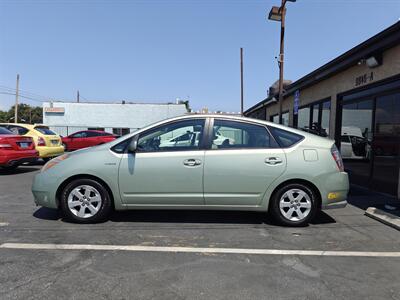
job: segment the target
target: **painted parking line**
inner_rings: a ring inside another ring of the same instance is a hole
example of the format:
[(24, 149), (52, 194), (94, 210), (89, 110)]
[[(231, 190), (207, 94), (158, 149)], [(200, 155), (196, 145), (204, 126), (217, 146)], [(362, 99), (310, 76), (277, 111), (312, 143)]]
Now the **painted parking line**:
[(0, 249), (14, 249), (37, 250), (81, 250), (104, 251), (121, 251), (144, 252), (160, 252), (183, 253), (201, 253), (224, 254), (239, 254), (262, 255), (307, 256), (325, 256), (348, 257), (385, 257), (400, 258), (400, 252), (377, 252), (355, 251), (330, 251), (308, 250), (290, 250), (268, 249), (252, 249), (230, 248), (211, 248), (189, 247), (148, 246), (130, 245), (99, 245), (77, 244), (42, 244), (20, 243), (4, 243), (0, 245)]

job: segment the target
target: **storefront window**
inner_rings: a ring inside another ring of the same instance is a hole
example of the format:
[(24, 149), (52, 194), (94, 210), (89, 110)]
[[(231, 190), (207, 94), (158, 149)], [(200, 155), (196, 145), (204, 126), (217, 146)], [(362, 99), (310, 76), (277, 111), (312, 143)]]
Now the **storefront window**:
[[(283, 111), (282, 116), (283, 125), (288, 126), (289, 126), (289, 112), (284, 112)], [(278, 124), (279, 124), (279, 114), (275, 114), (277, 115), (274, 115), (270, 117), (270, 121), (275, 123)]]
[(279, 115), (278, 114), (276, 115), (271, 116), (270, 121), (275, 123), (279, 124)]
[(321, 120), (321, 128), (324, 129), (327, 134), (328, 135), (329, 135), (330, 119), (330, 110), (331, 108), (330, 101), (329, 101), (322, 103)]
[(305, 131), (325, 137), (329, 135), (330, 108), (330, 100), (326, 101), (317, 103), (299, 109), (297, 119), (297, 128), (301, 129)]
[(289, 126), (289, 112), (286, 112), (282, 114), (282, 121), (283, 125), (288, 126)]
[(308, 130), (310, 125), (309, 126), (310, 120), (310, 107), (305, 107), (298, 110), (298, 122), (297, 126), (299, 129)]

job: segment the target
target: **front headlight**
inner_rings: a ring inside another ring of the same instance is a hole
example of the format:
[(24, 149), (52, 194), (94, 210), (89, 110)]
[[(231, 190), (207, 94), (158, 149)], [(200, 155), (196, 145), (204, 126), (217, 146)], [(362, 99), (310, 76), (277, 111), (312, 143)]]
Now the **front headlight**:
[(69, 154), (64, 154), (62, 155), (57, 157), (49, 161), (42, 167), (41, 172), (43, 172), (53, 167), (62, 161), (68, 158), (69, 156)]

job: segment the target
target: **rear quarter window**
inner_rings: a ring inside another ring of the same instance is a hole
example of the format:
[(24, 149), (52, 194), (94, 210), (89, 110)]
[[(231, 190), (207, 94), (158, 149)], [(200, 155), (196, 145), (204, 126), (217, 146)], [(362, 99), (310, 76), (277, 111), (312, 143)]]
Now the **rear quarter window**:
[(302, 140), (304, 136), (291, 132), (281, 129), (272, 126), (268, 126), (269, 129), (271, 133), (274, 137), (280, 146), (284, 148), (290, 147), (295, 144)]

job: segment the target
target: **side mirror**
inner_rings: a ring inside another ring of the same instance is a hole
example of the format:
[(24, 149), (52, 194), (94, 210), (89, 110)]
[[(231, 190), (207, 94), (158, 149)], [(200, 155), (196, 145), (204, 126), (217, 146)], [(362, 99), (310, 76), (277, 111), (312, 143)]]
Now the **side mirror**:
[(134, 136), (128, 146), (128, 153), (134, 153), (137, 149), (138, 135), (137, 135), (135, 136)]

